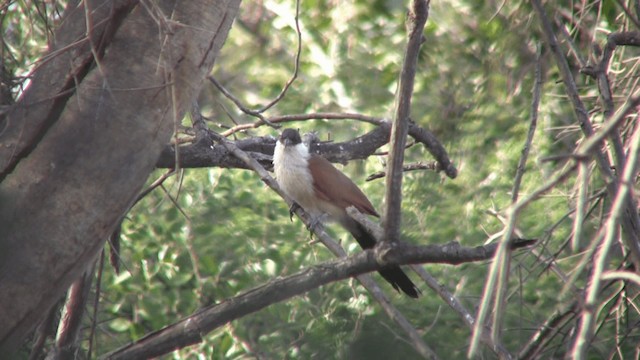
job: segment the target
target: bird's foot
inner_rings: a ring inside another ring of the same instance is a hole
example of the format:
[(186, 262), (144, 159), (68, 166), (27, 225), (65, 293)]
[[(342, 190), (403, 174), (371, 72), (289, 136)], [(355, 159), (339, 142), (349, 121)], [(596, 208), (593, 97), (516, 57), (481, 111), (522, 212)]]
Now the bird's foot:
[(299, 204), (298, 203), (294, 201), (290, 207), (289, 210), (290, 219), (293, 223), (293, 216), (296, 210), (300, 208), (301, 208)]
[(307, 227), (307, 229), (312, 235), (315, 230), (319, 230), (319, 226), (321, 223), (321, 216), (316, 216), (312, 217)]

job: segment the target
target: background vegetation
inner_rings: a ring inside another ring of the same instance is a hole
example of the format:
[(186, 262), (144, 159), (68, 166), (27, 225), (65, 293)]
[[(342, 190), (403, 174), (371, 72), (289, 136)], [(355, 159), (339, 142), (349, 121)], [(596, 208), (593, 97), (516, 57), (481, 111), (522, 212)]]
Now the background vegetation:
[[(412, 120), (433, 132), (444, 145), (460, 173), (455, 180), (433, 171), (408, 171), (404, 178), (403, 239), (417, 245), (456, 241), (470, 247), (498, 241), (505, 227), (517, 167), (531, 122), (535, 68), (539, 61), (543, 83), (536, 130), (520, 190), (521, 198), (540, 187), (555, 172), (569, 166), (569, 156), (584, 139), (555, 60), (542, 32), (539, 17), (528, 2), (433, 1), (424, 35), (412, 107)], [(103, 354), (186, 316), (202, 306), (225, 300), (260, 284), (334, 258), (322, 245), (312, 242), (303, 224), (295, 216), (291, 223), (286, 203), (249, 170), (207, 168), (182, 169), (138, 202), (122, 221), (119, 252), (120, 272), (106, 263), (100, 275), (100, 291), (93, 287), (81, 336), (80, 351), (84, 355), (92, 342), (92, 356)], [(406, 39), (405, 20), (407, 1), (345, 1), (305, 0), (300, 3), (301, 52), (298, 76), (284, 97), (268, 112), (268, 116), (322, 112), (347, 112), (390, 118)], [(602, 192), (606, 179), (589, 160), (587, 214), (579, 247), (570, 247), (579, 183), (574, 173), (523, 209), (516, 227), (520, 237), (540, 239), (535, 249), (517, 252), (511, 264), (501, 341), (510, 352), (517, 355), (541, 326), (555, 314), (567, 312), (537, 357), (562, 358), (570, 352), (580, 313), (566, 310), (583, 295), (591, 273), (592, 252), (614, 199)], [(410, 359), (419, 357), (405, 335), (357, 282), (350, 280), (327, 285), (233, 322), (207, 335), (203, 343), (174, 352), (170, 358)], [(257, 108), (276, 98), (293, 72), (297, 46), (295, 2), (276, 0), (246, 0), (211, 75), (249, 108)], [(598, 63), (610, 32), (638, 30), (637, 10), (633, 1), (581, 2), (548, 2), (545, 10), (552, 21), (581, 96), (596, 129), (606, 121), (597, 81), (579, 70)], [(2, 64), (5, 106), (29, 84), (28, 73), (37, 63), (66, 2), (7, 1), (2, 8)], [(604, 287), (598, 297), (595, 336), (588, 350), (588, 358), (637, 358), (640, 333), (636, 285), (616, 281)], [(466, 358), (472, 332), (459, 315), (423, 284), (419, 301), (403, 297), (384, 284), (394, 303), (419, 331), (425, 341), (442, 359)], [(489, 263), (472, 263), (461, 265), (424, 265), (429, 272), (475, 314), (482, 296)], [(198, 99), (211, 130), (221, 132), (236, 124), (254, 122), (209, 82)], [(638, 49), (620, 46), (614, 53), (609, 72), (616, 110), (636, 91)], [(306, 131), (316, 131), (322, 139), (348, 140), (372, 130), (373, 125), (354, 120), (313, 120), (285, 124)], [(385, 187), (382, 179), (365, 182), (366, 175), (383, 170), (386, 156), (373, 156), (364, 161), (354, 161), (344, 168), (381, 210)], [(631, 266), (622, 242), (616, 242), (606, 269), (627, 269)], [(361, 251), (352, 238), (334, 226), (329, 230), (351, 254)], [(411, 146), (406, 153), (408, 163), (432, 160), (422, 146)], [(265, 126), (236, 134), (231, 139), (262, 135), (278, 136), (275, 130)], [(633, 115), (619, 128), (622, 141), (627, 144), (637, 124)], [(495, 353), (481, 347), (479, 358), (494, 358)], [(159, 168), (149, 179), (149, 184), (167, 172)], [(192, 124), (187, 117), (183, 123), (186, 130)], [(26, 355), (32, 346), (31, 342), (23, 347)], [(92, 322), (97, 327), (90, 338)], [(188, 129), (179, 135), (188, 138)]]

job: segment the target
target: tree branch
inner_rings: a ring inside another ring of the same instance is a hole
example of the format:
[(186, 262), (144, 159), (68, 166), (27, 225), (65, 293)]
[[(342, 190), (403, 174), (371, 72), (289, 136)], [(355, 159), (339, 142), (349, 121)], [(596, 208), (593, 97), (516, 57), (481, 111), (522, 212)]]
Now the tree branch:
[(624, 167), (619, 189), (611, 207), (611, 211), (605, 224), (604, 232), (604, 237), (601, 244), (599, 245), (593, 260), (594, 266), (589, 284), (586, 290), (584, 307), (581, 313), (579, 326), (577, 332), (577, 336), (574, 342), (571, 355), (575, 359), (585, 359), (587, 351), (587, 346), (591, 341), (593, 335), (596, 313), (597, 301), (600, 291), (602, 278), (607, 266), (608, 254), (618, 234), (618, 225), (624, 214), (629, 193), (633, 191), (632, 183), (633, 185), (638, 172), (638, 153), (640, 150), (640, 127), (637, 127), (630, 141), (630, 146), (628, 159)]
[(423, 144), (439, 164), (440, 169), (442, 169), (449, 178), (453, 179), (457, 177), (457, 168), (452, 164), (446, 151), (443, 146), (432, 133), (425, 129), (420, 127), (414, 123), (410, 121), (408, 134), (414, 138), (417, 141)]
[[(590, 142), (594, 131), (584, 104), (581, 99), (570, 68), (558, 43), (551, 23), (540, 1), (541, 0), (533, 0), (532, 4), (540, 20), (542, 30), (546, 40), (550, 47), (555, 57), (568, 95), (581, 128), (586, 137), (588, 137)], [(621, 222), (626, 245), (630, 248), (632, 255), (632, 260), (637, 267), (640, 268), (640, 237), (638, 233), (640, 226), (640, 220), (632, 199), (630, 197), (627, 201), (627, 205)], [(608, 193), (611, 198), (615, 198), (618, 186), (618, 181), (612, 171), (610, 162), (601, 149), (597, 148), (593, 150), (593, 154), (604, 179), (607, 183), (607, 187)], [(609, 118), (607, 122), (610, 123), (613, 119)], [(610, 128), (607, 134), (615, 128)]]
[(407, 18), (407, 25), (409, 34), (399, 81), (393, 121), (390, 138), (390, 149), (387, 164), (388, 168), (385, 183), (385, 200), (383, 212), (383, 220), (385, 232), (384, 241), (397, 242), (400, 236), (402, 193), (402, 188), (404, 153), (409, 125), (410, 110), (419, 51), (423, 38), (423, 30), (428, 17), (429, 1), (425, 0), (413, 0)]
[[(496, 244), (472, 248), (460, 246), (456, 241), (442, 245), (416, 246), (400, 243), (393, 247), (384, 249), (384, 255), (379, 254), (380, 249), (366, 250), (353, 256), (330, 261), (316, 265), (292, 275), (283, 278), (279, 278), (250, 290), (240, 295), (217, 304), (204, 307), (185, 319), (154, 332), (148, 334), (137, 341), (105, 355), (101, 358), (112, 360), (134, 359), (155, 357), (202, 341), (204, 335), (234, 320), (274, 304), (332, 282), (379, 270), (384, 266), (425, 263), (458, 264), (491, 259), (498, 245)], [(385, 263), (378, 261), (383, 255)]]

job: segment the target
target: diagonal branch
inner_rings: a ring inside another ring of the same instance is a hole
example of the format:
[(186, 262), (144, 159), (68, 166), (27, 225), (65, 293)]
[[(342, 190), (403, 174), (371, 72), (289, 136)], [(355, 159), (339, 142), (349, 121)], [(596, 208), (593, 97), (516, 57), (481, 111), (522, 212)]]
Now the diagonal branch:
[(577, 359), (583, 359), (586, 357), (587, 347), (590, 342), (593, 335), (598, 296), (600, 292), (601, 283), (607, 264), (608, 254), (618, 234), (618, 225), (624, 213), (629, 193), (633, 191), (632, 183), (633, 185), (638, 172), (638, 153), (640, 150), (640, 127), (638, 127), (632, 137), (631, 142), (628, 159), (623, 171), (623, 176), (621, 180), (619, 189), (612, 205), (611, 212), (605, 224), (605, 229), (604, 237), (594, 257), (594, 266), (589, 285), (586, 290), (584, 307), (581, 314), (581, 319), (571, 354), (572, 358)]
[[(369, 291), (372, 296), (381, 306), (391, 319), (395, 321), (409, 336), (414, 347), (424, 358), (438, 358), (435, 354), (424, 342), (418, 332), (403, 315), (400, 311), (395, 308), (377, 284), (367, 275), (362, 275), (357, 277), (358, 281)], [(235, 144), (212, 132), (218, 138), (215, 140), (221, 143), (234, 155), (243, 161), (260, 176), (262, 181), (266, 183), (269, 187), (277, 193), (291, 205), (292, 201), (284, 195), (275, 181), (259, 163), (244, 152), (236, 147)], [(347, 256), (343, 248), (339, 245), (324, 232), (322, 226), (316, 225), (312, 227), (312, 219), (302, 208), (298, 207), (296, 213), (308, 228), (313, 228), (313, 231), (320, 240), (335, 256), (343, 258)]]
[(415, 263), (439, 263), (458, 264), (474, 261), (481, 261), (490, 259), (497, 248), (496, 244), (472, 248), (460, 246), (456, 241), (442, 245), (415, 246), (402, 243), (391, 249), (384, 249), (385, 265), (379, 262), (379, 249), (366, 250), (355, 255), (322, 263), (283, 278), (279, 278), (250, 290), (240, 295), (217, 304), (204, 307), (185, 319), (154, 332), (148, 334), (136, 342), (122, 347), (102, 357), (111, 360), (148, 358), (158, 356), (203, 341), (203, 336), (229, 322), (295, 296), (332, 282), (378, 270), (387, 265), (398, 265)]

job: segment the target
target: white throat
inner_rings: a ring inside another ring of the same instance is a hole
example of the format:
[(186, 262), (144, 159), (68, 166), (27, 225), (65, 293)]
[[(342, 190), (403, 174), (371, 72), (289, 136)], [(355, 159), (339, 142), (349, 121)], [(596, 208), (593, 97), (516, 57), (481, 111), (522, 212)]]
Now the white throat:
[(285, 146), (279, 140), (275, 147), (273, 160), (274, 170), (278, 184), (285, 194), (302, 207), (313, 216), (321, 213), (316, 204), (312, 176), (308, 166), (308, 160), (310, 156), (308, 147), (303, 143), (297, 144), (293, 146)]
[(285, 146), (278, 140), (275, 147), (274, 154), (273, 163), (275, 168), (286, 166), (303, 166), (308, 167), (307, 163), (310, 155), (308, 148), (303, 142), (294, 146)]

